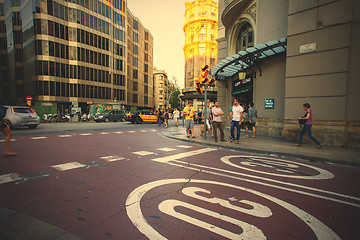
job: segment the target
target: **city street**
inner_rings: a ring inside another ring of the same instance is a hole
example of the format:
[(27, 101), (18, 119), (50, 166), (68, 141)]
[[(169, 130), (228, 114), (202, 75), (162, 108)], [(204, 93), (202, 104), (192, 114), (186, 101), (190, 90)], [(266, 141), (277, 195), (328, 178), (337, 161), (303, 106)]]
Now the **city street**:
[[(0, 157), (0, 207), (15, 210), (57, 227), (82, 239), (90, 240), (111, 239), (323, 239), (360, 239), (358, 228), (358, 217), (360, 213), (360, 168), (311, 162), (306, 160), (296, 160), (211, 147), (165, 138), (158, 133), (165, 129), (154, 124), (116, 123), (43, 124), (34, 130), (15, 130), (11, 148), (20, 155), (10, 158)], [(27, 228), (19, 227), (16, 233), (19, 239), (26, 239)], [(4, 230), (6, 219), (2, 219), (0, 229)]]

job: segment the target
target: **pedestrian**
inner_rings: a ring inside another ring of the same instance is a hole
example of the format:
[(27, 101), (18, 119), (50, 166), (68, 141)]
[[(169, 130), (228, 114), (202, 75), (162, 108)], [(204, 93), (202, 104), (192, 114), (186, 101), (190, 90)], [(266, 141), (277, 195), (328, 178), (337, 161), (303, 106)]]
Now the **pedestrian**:
[(254, 107), (254, 103), (252, 102), (249, 103), (248, 116), (247, 114), (248, 120), (246, 124), (246, 135), (248, 138), (248, 128), (251, 127), (252, 129), (253, 136), (251, 137), (255, 138), (256, 129), (255, 128), (257, 115), (257, 111)]
[(165, 126), (167, 128), (168, 128), (168, 124), (169, 116), (168, 110), (166, 109), (163, 115)]
[(224, 138), (224, 134), (222, 122), (222, 118), (220, 117), (225, 113), (221, 110), (222, 109), (218, 107), (219, 105), (218, 100), (217, 102), (216, 100), (215, 105), (212, 110), (213, 116), (213, 122), (214, 134), (215, 142), (217, 142), (217, 130), (219, 127), (220, 133), (221, 141), (226, 142), (226, 141)]
[(158, 116), (158, 120), (159, 128), (161, 126), (162, 122), (162, 116), (163, 114), (159, 108)]
[(304, 125), (300, 131), (299, 136), (299, 140), (298, 144), (293, 145), (298, 147), (301, 146), (302, 146), (303, 136), (303, 135), (306, 131), (306, 135), (313, 141), (317, 144), (317, 148), (320, 149), (322, 148), (322, 145), (320, 141), (318, 141), (314, 136), (313, 137), (311, 132), (312, 124), (313, 114), (310, 108), (310, 104), (309, 103), (305, 103), (304, 105), (303, 103), (303, 107), (306, 112), (305, 116), (304, 117), (300, 117), (298, 118), (299, 122), (302, 120), (306, 120), (305, 124)]
[(178, 127), (178, 122), (180, 115), (180, 113), (176, 107), (173, 112), (172, 116), (175, 122), (175, 126)]
[[(233, 107), (235, 104), (235, 99), (232, 103), (232, 105), (229, 109), (230, 120), (230, 124), (231, 124), (233, 115), (232, 111)], [(229, 138), (232, 139), (231, 134), (230, 134)]]
[(185, 117), (185, 126), (187, 133), (187, 138), (190, 138), (190, 131), (193, 139), (194, 137), (195, 139), (194, 130), (194, 120), (195, 110), (192, 105), (193, 105), (192, 101), (189, 101), (188, 104), (188, 106), (183, 109), (183, 113)]
[(2, 94), (0, 91), (0, 131), (5, 135), (4, 148), (3, 155), (8, 157), (15, 156), (18, 154), (16, 153), (11, 151), (10, 148), (10, 144), (12, 136), (12, 133), (9, 127), (12, 124), (7, 120), (5, 119), (7, 110), (7, 107), (4, 106), (2, 102), (3, 102)]
[(212, 132), (210, 123), (212, 122), (212, 116), (210, 107), (210, 103), (208, 100), (206, 108), (206, 113), (203, 112), (202, 117), (203, 121), (203, 124), (201, 128), (201, 135), (202, 137), (205, 130), (204, 128), (206, 125), (206, 132), (207, 130), (210, 134), (212, 138), (213, 137), (213, 133)]
[(230, 142), (233, 142), (235, 138), (234, 134), (234, 130), (236, 127), (237, 136), (236, 134), (236, 139), (235, 143), (239, 144), (240, 134), (240, 127), (242, 123), (243, 112), (243, 108), (235, 98), (234, 102), (234, 106), (233, 104), (231, 115), (230, 113), (231, 117), (232, 115), (230, 133), (231, 135)]

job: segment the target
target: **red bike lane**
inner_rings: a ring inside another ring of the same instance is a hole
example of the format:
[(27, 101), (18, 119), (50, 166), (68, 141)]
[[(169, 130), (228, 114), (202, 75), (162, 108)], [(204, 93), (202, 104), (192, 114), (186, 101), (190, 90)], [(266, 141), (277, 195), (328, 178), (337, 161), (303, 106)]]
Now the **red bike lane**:
[[(244, 238), (301, 239), (355, 239), (360, 237), (357, 229), (356, 218), (359, 214), (358, 175), (359, 169), (283, 159), (198, 146), (161, 138), (154, 132), (144, 132), (128, 130), (121, 133), (110, 132), (106, 133), (97, 132), (90, 135), (73, 135), (69, 137), (49, 136), (45, 139), (33, 139), (29, 138), (17, 139), (16, 146), (24, 151), (29, 151), (28, 157), (1, 162), (1, 174), (18, 173), (20, 179), (0, 185), (1, 198), (0, 205), (20, 211), (62, 228), (84, 239), (240, 239)], [(63, 169), (53, 167), (76, 162), (81, 165), (68, 165)], [(36, 173), (46, 172), (50, 175), (36, 178)], [(35, 178), (20, 178), (24, 175), (34, 174)], [(40, 148), (36, 141), (44, 140)]]

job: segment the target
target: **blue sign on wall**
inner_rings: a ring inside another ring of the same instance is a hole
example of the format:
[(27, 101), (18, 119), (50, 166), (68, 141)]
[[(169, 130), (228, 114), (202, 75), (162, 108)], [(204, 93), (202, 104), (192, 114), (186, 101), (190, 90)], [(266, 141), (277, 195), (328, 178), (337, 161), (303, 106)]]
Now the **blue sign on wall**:
[(273, 109), (274, 107), (274, 98), (270, 98), (272, 99), (265, 99), (265, 109)]

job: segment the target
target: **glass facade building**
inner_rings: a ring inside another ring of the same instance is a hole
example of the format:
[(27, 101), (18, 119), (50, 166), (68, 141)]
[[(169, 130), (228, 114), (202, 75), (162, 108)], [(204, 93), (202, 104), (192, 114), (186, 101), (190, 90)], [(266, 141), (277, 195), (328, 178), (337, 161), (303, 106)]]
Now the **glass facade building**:
[[(67, 109), (74, 104), (84, 108), (88, 105), (94, 103), (111, 104), (115, 102), (125, 107), (134, 106), (149, 108), (153, 106), (152, 97), (144, 101), (133, 102), (133, 84), (134, 78), (127, 73), (128, 60), (130, 55), (140, 54), (138, 49), (129, 48), (127, 32), (133, 32), (131, 25), (135, 27), (132, 15), (127, 7), (126, 0), (0, 0), (0, 28), (1, 84), (6, 102), (13, 104), (24, 103), (26, 96), (32, 96), (34, 101), (45, 102), (57, 102), (58, 108)], [(152, 38), (148, 30), (142, 27), (137, 35), (145, 36), (149, 39), (145, 42), (145, 37), (138, 37), (138, 43), (140, 49), (148, 48), (147, 56), (148, 74), (152, 74)], [(139, 97), (145, 100), (144, 91), (135, 91)], [(144, 68), (138, 74), (143, 74)], [(138, 25), (142, 25), (137, 19)]]

